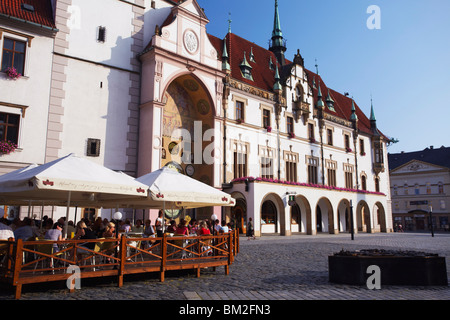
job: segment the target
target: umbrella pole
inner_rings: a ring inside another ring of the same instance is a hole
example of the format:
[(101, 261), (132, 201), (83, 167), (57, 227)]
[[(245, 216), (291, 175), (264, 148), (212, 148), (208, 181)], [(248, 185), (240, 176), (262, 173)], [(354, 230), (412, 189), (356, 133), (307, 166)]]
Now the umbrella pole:
[(69, 217), (69, 213), (71, 197), (71, 191), (69, 191), (68, 196), (66, 211), (66, 216), (65, 227), (63, 231), (63, 238), (65, 239), (67, 237), (68, 221)]

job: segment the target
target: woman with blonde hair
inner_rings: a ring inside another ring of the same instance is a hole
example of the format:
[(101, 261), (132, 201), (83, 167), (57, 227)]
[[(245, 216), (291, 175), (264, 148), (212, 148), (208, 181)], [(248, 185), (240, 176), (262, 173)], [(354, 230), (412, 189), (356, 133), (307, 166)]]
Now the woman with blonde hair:
[(103, 237), (106, 238), (112, 238), (116, 236), (115, 229), (115, 224), (113, 222), (109, 222), (106, 226), (105, 231), (103, 233)]

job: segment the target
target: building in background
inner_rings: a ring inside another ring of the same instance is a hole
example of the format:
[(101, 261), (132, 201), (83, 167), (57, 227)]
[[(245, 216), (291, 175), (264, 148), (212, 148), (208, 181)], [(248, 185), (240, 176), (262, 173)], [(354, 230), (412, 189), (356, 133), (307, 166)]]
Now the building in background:
[[(40, 55), (38, 48), (25, 52), (25, 63), (30, 72), (18, 80), (7, 79), (4, 68), (11, 64), (2, 62), (0, 106), (13, 108), (15, 115), (23, 110), (9, 105), (27, 106), (27, 120), (20, 123), (19, 149), (0, 158), (0, 170), (6, 172), (33, 162), (44, 163), (71, 153), (82, 155), (109, 168), (137, 176), (168, 166), (210, 185), (225, 190), (238, 200), (235, 208), (203, 208), (188, 212), (193, 218), (204, 219), (215, 215), (234, 224), (244, 232), (248, 218), (253, 218), (256, 235), (271, 233), (286, 235), (294, 233), (315, 234), (319, 232), (336, 233), (350, 231), (351, 217), (358, 232), (388, 232), (392, 230), (389, 175), (386, 146), (388, 139), (378, 130), (373, 105), (368, 118), (354, 100), (328, 87), (319, 72), (306, 69), (300, 51), (290, 60), (285, 55), (287, 44), (283, 37), (277, 1), (275, 1), (275, 21), (269, 48), (264, 48), (230, 31), (224, 35), (207, 34), (208, 16), (196, 1), (136, 0), (53, 0), (33, 2), (33, 10), (22, 0), (0, 0), (0, 45), (3, 62), (9, 54), (6, 38), (23, 39), (33, 35), (30, 25), (45, 34), (42, 39), (46, 54)], [(102, 216), (110, 219), (111, 212), (79, 207), (78, 216)], [(32, 91), (24, 91), (32, 81), (44, 81)], [(168, 218), (177, 218), (181, 213), (175, 209), (166, 212)], [(37, 134), (30, 137), (24, 134), (34, 128)], [(38, 102), (41, 106), (38, 113), (29, 115), (28, 110), (38, 110)], [(48, 22), (48, 26), (34, 20), (38, 17)], [(156, 212), (149, 213), (154, 222)]]
[(402, 225), (403, 229), (409, 231), (422, 231), (431, 229), (430, 218), (430, 211), (434, 230), (449, 231), (450, 211), (450, 196), (448, 191), (450, 187), (450, 148), (446, 147), (435, 148), (432, 146), (421, 151), (396, 153), (388, 155), (389, 162), (394, 226)]

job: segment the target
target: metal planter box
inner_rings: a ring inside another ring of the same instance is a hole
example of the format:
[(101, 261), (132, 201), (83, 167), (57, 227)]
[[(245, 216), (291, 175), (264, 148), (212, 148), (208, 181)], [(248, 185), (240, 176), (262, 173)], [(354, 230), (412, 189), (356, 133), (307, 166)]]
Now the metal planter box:
[(337, 254), (328, 257), (329, 267), (329, 281), (334, 283), (354, 285), (366, 285), (367, 281), (371, 274), (367, 272), (368, 267), (374, 265), (380, 267), (381, 277), (381, 285), (401, 285), (424, 286), (448, 286), (448, 281), (445, 258), (434, 255), (405, 256), (403, 255), (384, 255), (380, 254), (374, 255), (342, 255)]

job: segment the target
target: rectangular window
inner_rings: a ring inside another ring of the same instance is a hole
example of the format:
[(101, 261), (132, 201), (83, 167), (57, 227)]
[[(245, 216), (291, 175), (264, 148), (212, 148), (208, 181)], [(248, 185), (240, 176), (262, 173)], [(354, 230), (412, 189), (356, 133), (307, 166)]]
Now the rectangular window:
[(295, 162), (290, 161), (286, 161), (285, 166), (286, 164), (286, 181), (293, 182), (297, 182), (297, 163)]
[(8, 67), (13, 67), (22, 75), (24, 74), (25, 58), (26, 44), (25, 42), (12, 39), (5, 37), (3, 42), (2, 63), (1, 67), (1, 71), (5, 71)]
[(332, 129), (327, 129), (327, 144), (331, 146), (333, 145), (333, 133)]
[(100, 42), (104, 43), (106, 40), (106, 27), (100, 26), (98, 28), (97, 41)]
[(235, 151), (234, 154), (234, 179), (245, 177), (247, 176), (247, 154), (243, 152)]
[(263, 124), (264, 128), (272, 127), (271, 126), (270, 115), (271, 115), (269, 110), (265, 109), (263, 109)]
[(261, 157), (261, 177), (264, 178), (269, 179), (273, 179), (274, 175), (273, 160), (272, 158), (265, 157)]
[(345, 147), (348, 151), (350, 148), (350, 139), (349, 135), (345, 134), (344, 137), (344, 141)]
[(352, 189), (353, 189), (353, 172), (355, 171), (355, 167), (353, 165), (346, 163), (344, 163), (345, 184), (345, 188)]
[(9, 141), (18, 144), (19, 131), (20, 115), (15, 114), (11, 114), (0, 112), (0, 141)]
[(95, 139), (89, 138), (87, 144), (87, 153), (86, 151), (87, 156), (97, 157), (100, 156), (100, 141), (99, 139)]
[(307, 167), (308, 183), (314, 184), (318, 184), (318, 169), (319, 159), (314, 157), (307, 157)]
[(289, 134), (294, 133), (294, 124), (293, 117), (288, 116), (286, 119), (287, 123), (287, 133)]
[(362, 139), (359, 140), (360, 144), (360, 155), (365, 155), (366, 153), (365, 154), (365, 149), (364, 140)]
[(314, 124), (310, 123), (308, 125), (308, 132), (309, 136), (308, 136), (310, 141), (313, 142), (315, 141), (314, 126)]
[(352, 172), (345, 172), (345, 187), (351, 189), (353, 189), (353, 177)]
[(334, 169), (328, 169), (328, 186), (332, 186), (336, 187), (336, 170)]
[(319, 183), (318, 182), (318, 177), (317, 166), (312, 165), (308, 165), (308, 183), (315, 184)]
[(244, 121), (244, 103), (240, 101), (236, 101), (236, 120), (240, 121)]

